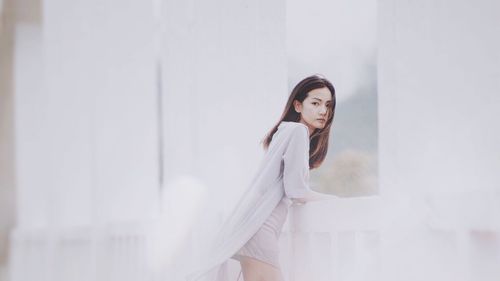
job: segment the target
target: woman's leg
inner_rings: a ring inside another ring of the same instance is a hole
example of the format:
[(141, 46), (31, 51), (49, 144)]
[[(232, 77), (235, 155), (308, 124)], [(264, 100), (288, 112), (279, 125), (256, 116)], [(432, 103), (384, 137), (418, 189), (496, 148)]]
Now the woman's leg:
[(243, 257), (240, 262), (242, 269), (243, 277), (244, 281), (285, 281), (279, 268), (277, 268), (267, 263), (248, 257)]

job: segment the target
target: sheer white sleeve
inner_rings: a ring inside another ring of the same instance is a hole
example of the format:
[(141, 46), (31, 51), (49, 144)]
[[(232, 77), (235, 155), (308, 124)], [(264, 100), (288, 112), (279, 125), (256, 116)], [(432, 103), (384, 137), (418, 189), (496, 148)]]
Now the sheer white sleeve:
[(283, 155), (284, 166), (283, 175), (284, 188), (286, 196), (291, 199), (304, 197), (308, 190), (310, 190), (309, 185), (309, 138), (307, 128), (303, 127), (293, 127), (289, 137), (290, 139)]
[(286, 196), (296, 203), (304, 203), (308, 201), (323, 200), (336, 198), (336, 196), (317, 192), (310, 189), (309, 182), (309, 137), (307, 128), (300, 126), (294, 128), (290, 135), (290, 139), (283, 155), (284, 166), (283, 173), (283, 178), (285, 194)]

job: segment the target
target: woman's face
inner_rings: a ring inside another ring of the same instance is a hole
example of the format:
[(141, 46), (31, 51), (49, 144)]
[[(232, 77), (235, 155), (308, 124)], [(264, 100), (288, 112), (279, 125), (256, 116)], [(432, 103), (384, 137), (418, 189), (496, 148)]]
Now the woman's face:
[(322, 129), (325, 125), (330, 113), (329, 109), (331, 105), (332, 99), (332, 95), (330, 91), (327, 87), (315, 89), (309, 92), (305, 100), (301, 103), (295, 99), (294, 104), (294, 109), (301, 114), (300, 122), (308, 126), (310, 136), (314, 131), (316, 129)]

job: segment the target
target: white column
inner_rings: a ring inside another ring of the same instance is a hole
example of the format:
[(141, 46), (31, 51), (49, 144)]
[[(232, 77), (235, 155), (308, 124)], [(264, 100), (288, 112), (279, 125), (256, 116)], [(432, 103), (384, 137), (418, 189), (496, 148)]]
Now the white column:
[(158, 213), (159, 179), (158, 96), (154, 42), (153, 7), (151, 2), (137, 1), (65, 1), (55, 0), (39, 1), (23, 0), (16, 3), (27, 19), (16, 23), (14, 67), (16, 161), (18, 222), (12, 236), (10, 266), (12, 280), (138, 280), (148, 280), (150, 276), (143, 272), (146, 261), (142, 254), (145, 250), (146, 223)]
[[(499, 3), (495, 1), (402, 1), (384, 0), (379, 2), (379, 123), (380, 187), (386, 203), (386, 218), (383, 280), (442, 280), (446, 279), (469, 280), (467, 276), (478, 277), (479, 269), (463, 267), (463, 259), (455, 253), (471, 255), (459, 249), (468, 247), (462, 239), (456, 239), (463, 230), (491, 233), (493, 238), (475, 242), (493, 245), (499, 241), (498, 207), (500, 203), (499, 174), (500, 160), (500, 127), (496, 122), (500, 117), (500, 84), (497, 79), (500, 75)], [(483, 256), (485, 260), (498, 261), (498, 256)], [(486, 274), (488, 280), (494, 276)]]
[(95, 223), (150, 217), (155, 212), (159, 189), (158, 176), (157, 95), (155, 69), (155, 55), (153, 51), (152, 4), (146, 5), (142, 1), (130, 2), (126, 5), (118, 1), (95, 2), (81, 1), (55, 1), (43, 1), (43, 6), (22, 5), (26, 11), (37, 8), (44, 14), (39, 21), (20, 22), (16, 28), (15, 84), (17, 177), (19, 182), (19, 227), (88, 225)]
[(46, 129), (48, 97), (45, 90), (45, 84), (43, 72), (43, 43), (41, 9), (39, 1), (22, 0), (17, 2), (15, 6), (16, 15), (14, 39), (13, 74), (13, 95), (15, 144), (14, 148), (17, 203), (16, 218), (16, 227), (21, 228), (29, 228), (46, 226), (49, 220), (48, 207), (49, 209), (48, 199), (51, 194), (50, 185), (47, 180), (49, 176), (51, 156), (48, 150), (50, 142)]
[(190, 0), (186, 1), (164, 1), (162, 13), (162, 66), (164, 153), (164, 170), (166, 186), (181, 175), (193, 176), (199, 179), (212, 191), (226, 194), (220, 206), (225, 207), (232, 204), (231, 194), (236, 193), (249, 184), (263, 153), (260, 141), (280, 116), (288, 96), (285, 48), (285, 1), (208, 1)]
[(57, 224), (64, 225), (110, 222), (146, 218), (153, 214), (158, 192), (158, 153), (155, 60), (153, 45), (152, 3), (140, 1), (123, 2), (117, 1), (53, 1), (43, 1), (44, 17), (44, 45), (45, 75), (48, 97), (46, 101), (48, 119), (46, 132), (50, 137), (51, 156), (50, 160), (51, 172), (50, 179)]

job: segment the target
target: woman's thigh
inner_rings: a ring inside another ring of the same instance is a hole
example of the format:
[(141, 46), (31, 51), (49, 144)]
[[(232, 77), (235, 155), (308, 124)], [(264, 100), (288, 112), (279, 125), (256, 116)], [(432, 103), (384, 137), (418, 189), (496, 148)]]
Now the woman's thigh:
[(269, 264), (250, 257), (243, 257), (240, 262), (242, 268), (242, 272), (244, 281), (285, 281), (279, 268), (277, 268)]

